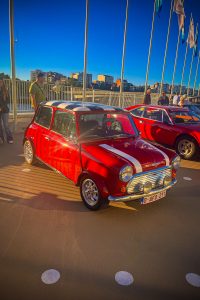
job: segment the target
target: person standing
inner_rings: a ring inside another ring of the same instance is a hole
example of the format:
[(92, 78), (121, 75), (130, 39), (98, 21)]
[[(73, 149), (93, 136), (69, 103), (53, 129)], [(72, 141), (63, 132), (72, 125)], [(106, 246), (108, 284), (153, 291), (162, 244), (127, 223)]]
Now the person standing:
[(169, 103), (169, 98), (164, 91), (163, 91), (161, 96), (159, 97), (158, 101), (158, 105), (167, 105), (168, 107)]
[(175, 106), (178, 106), (179, 100), (180, 102), (180, 97), (178, 93), (176, 93), (173, 98), (173, 102), (171, 103)]
[(151, 89), (149, 89), (151, 88), (147, 89), (143, 102), (143, 104), (149, 105), (150, 103), (151, 105)]
[(8, 107), (9, 101), (9, 94), (5, 86), (3, 79), (0, 79), (0, 143), (3, 144), (4, 142), (4, 132), (5, 130), (6, 140), (7, 138), (7, 143), (12, 144), (13, 142), (13, 137), (11, 132), (9, 128), (8, 120), (9, 116), (9, 105)]
[(189, 102), (187, 98), (187, 94), (184, 94), (184, 95), (180, 97), (180, 101), (179, 101), (178, 105), (182, 107), (186, 104), (190, 103)]
[(33, 82), (30, 86), (29, 91), (31, 100), (31, 104), (32, 108), (36, 111), (38, 105), (42, 102), (47, 101), (47, 100), (44, 88), (44, 83), (45, 79), (44, 74), (40, 72), (37, 76), (37, 80)]

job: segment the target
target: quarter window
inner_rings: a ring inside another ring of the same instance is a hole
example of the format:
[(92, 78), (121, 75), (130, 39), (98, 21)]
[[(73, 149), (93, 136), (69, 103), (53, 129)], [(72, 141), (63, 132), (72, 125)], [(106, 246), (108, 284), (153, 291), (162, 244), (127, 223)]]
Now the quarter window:
[(52, 128), (52, 130), (68, 138), (69, 138), (73, 139), (76, 135), (76, 125), (75, 118), (73, 114), (68, 112), (57, 110), (55, 113), (54, 120)]
[(163, 122), (167, 123), (171, 123), (170, 118), (169, 117), (165, 111), (163, 111)]
[(51, 123), (52, 113), (52, 109), (51, 107), (41, 106), (40, 107), (37, 114), (35, 118), (35, 122), (40, 125), (44, 127), (49, 128)]
[(134, 116), (138, 117), (142, 117), (143, 113), (145, 109), (145, 107), (140, 107), (135, 109), (134, 109), (130, 111)]

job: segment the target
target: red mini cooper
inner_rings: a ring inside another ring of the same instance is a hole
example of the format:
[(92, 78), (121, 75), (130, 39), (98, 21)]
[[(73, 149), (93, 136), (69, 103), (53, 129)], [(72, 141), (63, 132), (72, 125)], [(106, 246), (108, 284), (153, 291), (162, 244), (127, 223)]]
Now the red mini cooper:
[(40, 104), (31, 123), (26, 130), (24, 138), (24, 155), (27, 163), (32, 164), (39, 160), (71, 180), (80, 187), (80, 191), (82, 199), (87, 208), (94, 210), (98, 209), (103, 203), (110, 201), (123, 201), (140, 199), (142, 204), (148, 203), (159, 199), (165, 197), (166, 191), (172, 187), (176, 182), (176, 171), (180, 163), (180, 158), (173, 151), (162, 148), (162, 146), (157, 147), (153, 146), (141, 139), (129, 112), (119, 108), (93, 103), (58, 101), (51, 101)]
[(132, 115), (134, 121), (138, 129), (141, 133), (141, 137), (148, 140), (154, 141), (158, 143), (175, 149), (180, 156), (185, 159), (190, 159), (194, 157), (199, 151), (200, 147), (200, 120), (197, 115), (190, 112), (188, 108), (183, 108), (175, 106), (170, 106), (137, 105), (126, 108)]

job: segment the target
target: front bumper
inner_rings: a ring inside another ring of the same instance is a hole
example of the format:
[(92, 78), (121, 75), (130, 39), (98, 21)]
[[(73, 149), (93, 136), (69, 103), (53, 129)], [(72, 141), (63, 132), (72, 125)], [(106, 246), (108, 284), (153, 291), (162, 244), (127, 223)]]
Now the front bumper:
[(177, 181), (175, 178), (168, 186), (158, 189), (156, 189), (147, 194), (133, 194), (117, 197), (109, 196), (108, 199), (110, 201), (121, 202), (135, 200), (140, 199), (145, 197), (154, 195), (155, 194), (169, 189), (177, 183)]

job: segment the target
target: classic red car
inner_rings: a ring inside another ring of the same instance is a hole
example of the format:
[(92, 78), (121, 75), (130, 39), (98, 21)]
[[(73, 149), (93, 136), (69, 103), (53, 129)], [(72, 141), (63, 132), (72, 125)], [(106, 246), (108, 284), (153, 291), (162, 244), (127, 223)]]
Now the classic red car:
[(194, 157), (199, 151), (200, 141), (200, 119), (188, 110), (188, 108), (183, 108), (175, 106), (154, 106), (137, 105), (126, 108), (132, 115), (135, 123), (138, 129), (141, 133), (142, 138), (157, 142), (157, 143), (174, 148), (181, 157), (185, 159), (190, 159)]
[(166, 190), (170, 189), (176, 182), (176, 171), (180, 163), (180, 157), (175, 152), (159, 147), (155, 147), (141, 139), (136, 128), (129, 112), (118, 108), (92, 103), (57, 101), (51, 101), (40, 104), (31, 123), (26, 130), (24, 138), (24, 155), (27, 163), (32, 164), (38, 159), (47, 165), (71, 180), (78, 186), (80, 186), (80, 191), (83, 202), (89, 209), (94, 210), (98, 209), (103, 203), (110, 201), (123, 201), (139, 199), (145, 204), (163, 198), (166, 194)]

